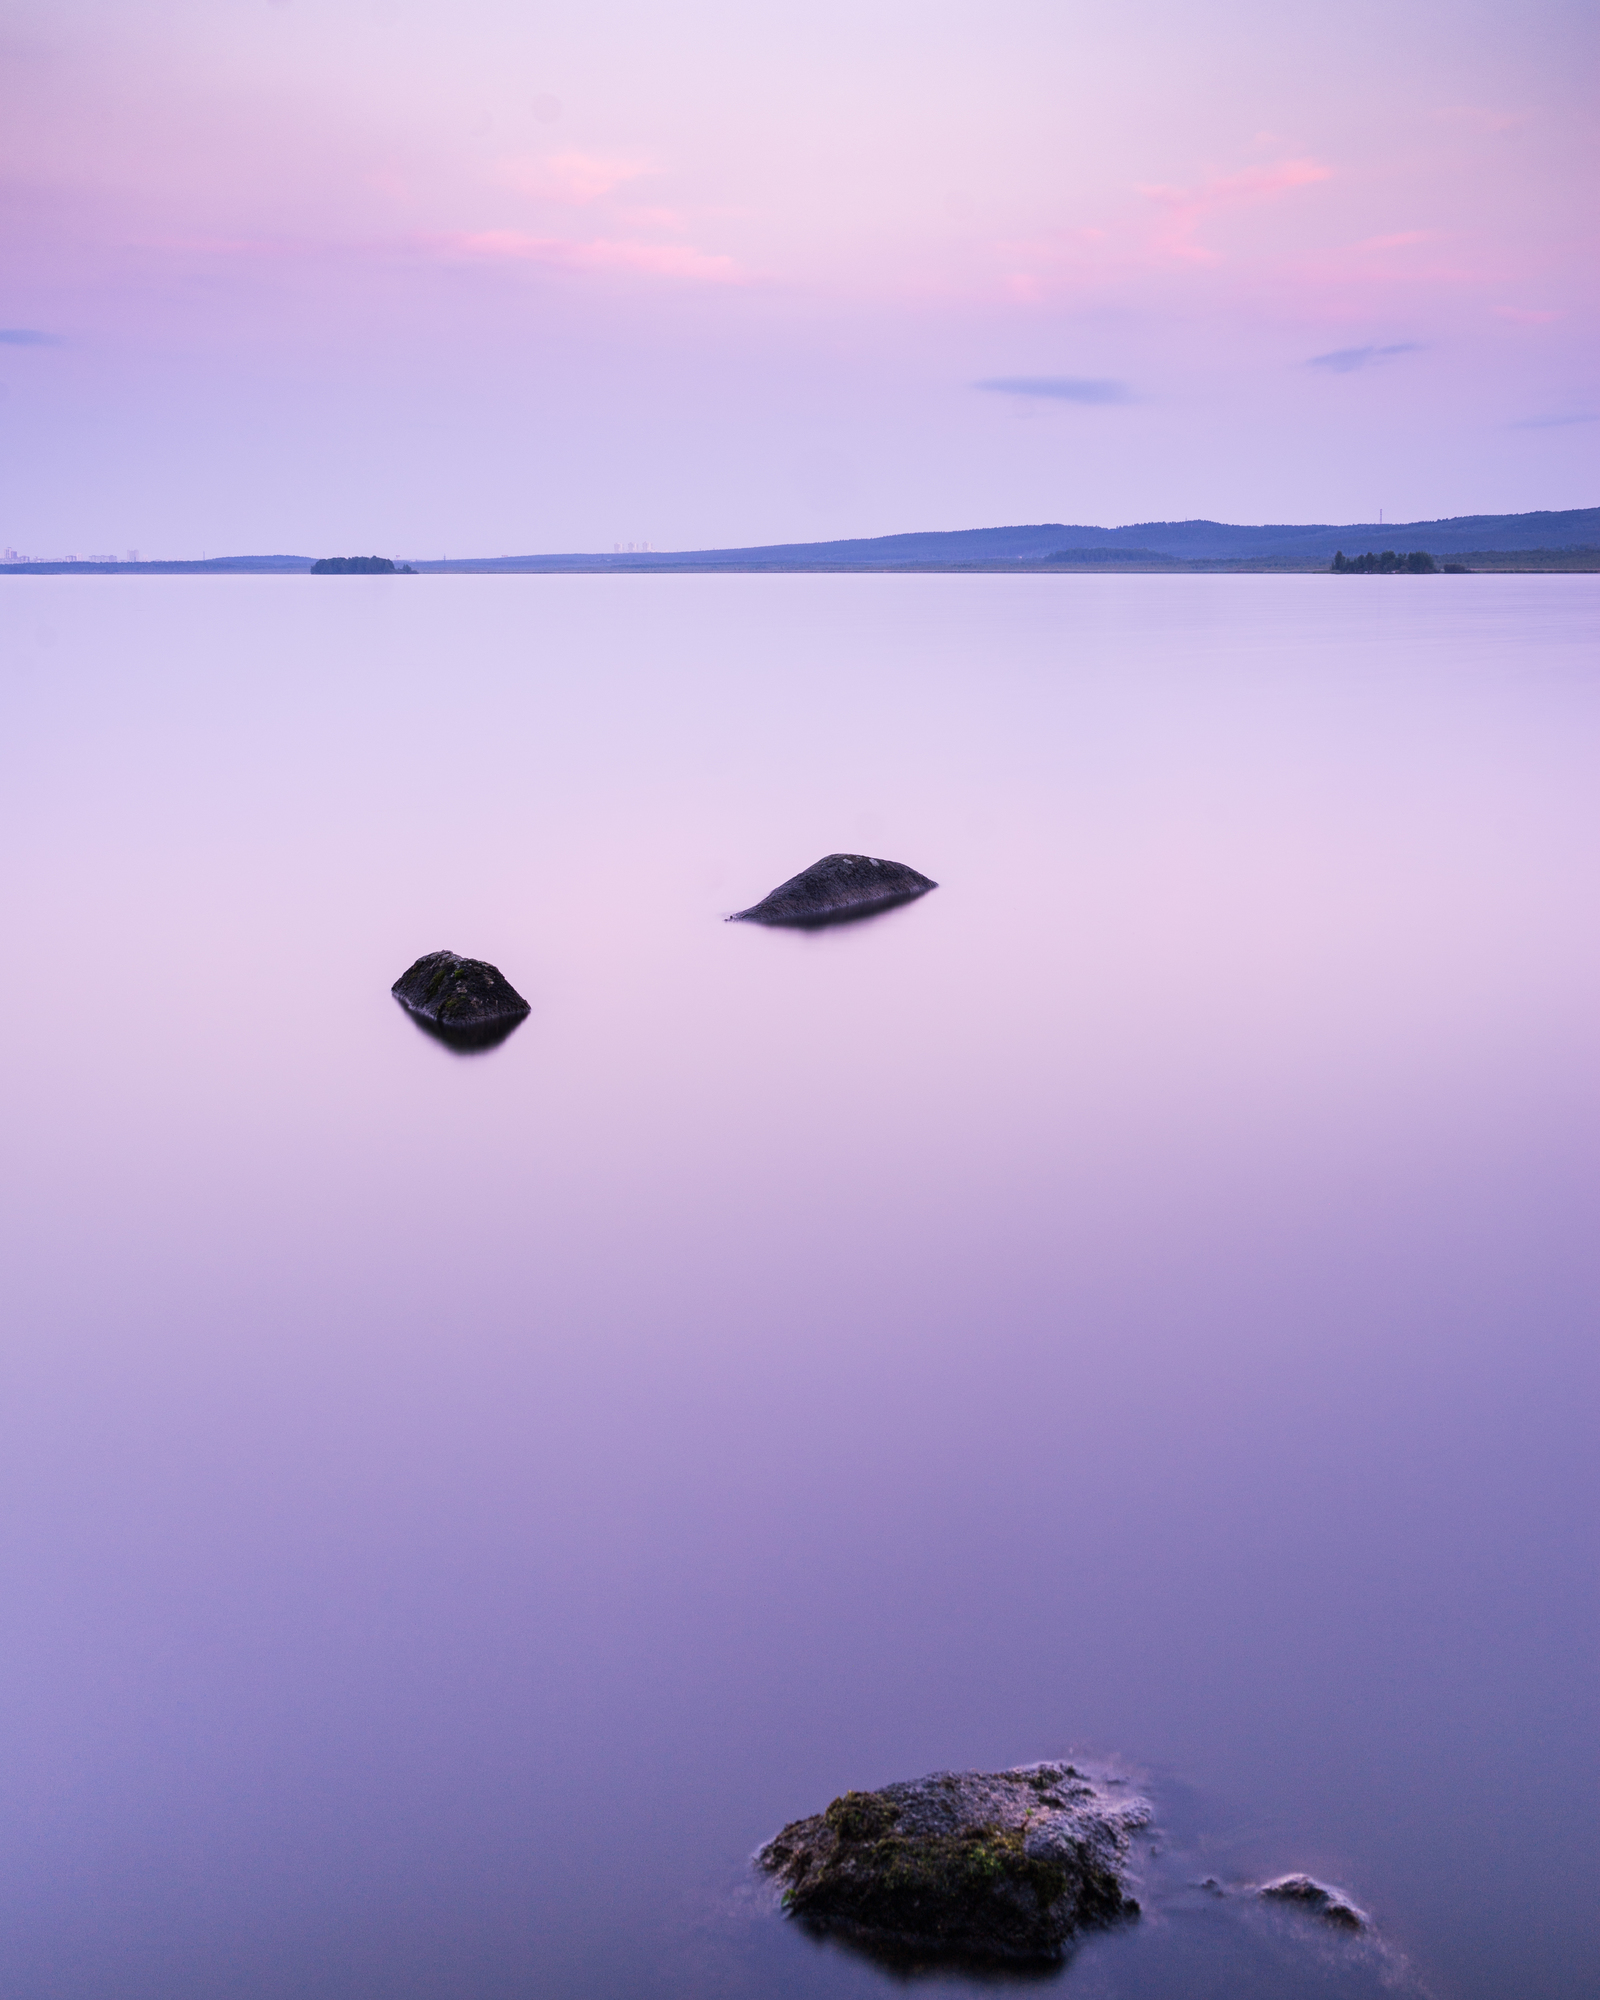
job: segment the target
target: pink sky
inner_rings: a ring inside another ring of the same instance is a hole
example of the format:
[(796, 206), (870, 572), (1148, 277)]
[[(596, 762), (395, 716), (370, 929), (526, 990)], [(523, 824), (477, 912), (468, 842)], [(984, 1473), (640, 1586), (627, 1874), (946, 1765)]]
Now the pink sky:
[(540, 9), (506, 0), (12, 0), (0, 36), (5, 252), (0, 272), (0, 542), (33, 554), (368, 549), (416, 555), (723, 544), (1043, 519), (1104, 523), (1174, 517), (1337, 521), (1596, 504), (1600, 406), (1593, 94), (1597, 14), (1587, 5), (1297, 7), (824, 1), (782, 12), (711, 0)]

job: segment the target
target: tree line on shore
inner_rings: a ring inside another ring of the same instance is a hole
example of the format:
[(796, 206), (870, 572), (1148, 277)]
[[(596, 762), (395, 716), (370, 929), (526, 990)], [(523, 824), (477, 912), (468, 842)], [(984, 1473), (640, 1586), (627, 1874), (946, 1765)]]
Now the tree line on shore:
[(310, 573), (314, 575), (341, 574), (414, 574), (410, 565), (396, 565), (392, 560), (375, 556), (331, 557), (317, 560), (312, 564)]
[(1334, 573), (1428, 574), (1437, 572), (1438, 567), (1433, 556), (1423, 550), (1403, 554), (1387, 550), (1380, 553), (1370, 552), (1348, 559), (1342, 551), (1337, 552), (1330, 567)]

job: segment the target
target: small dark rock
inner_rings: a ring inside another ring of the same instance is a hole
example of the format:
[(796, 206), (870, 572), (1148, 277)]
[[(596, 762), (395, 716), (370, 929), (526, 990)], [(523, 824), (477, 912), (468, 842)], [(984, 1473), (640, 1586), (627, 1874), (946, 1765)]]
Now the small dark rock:
[(816, 925), (859, 916), (915, 898), (938, 886), (936, 882), (903, 864), (857, 854), (833, 853), (783, 883), (757, 904), (735, 914), (728, 920), (799, 926)]
[(1289, 1874), (1262, 1885), (1257, 1893), (1262, 1897), (1294, 1905), (1339, 1927), (1359, 1931), (1368, 1929), (1369, 1919), (1340, 1890), (1321, 1883), (1305, 1874)]
[(500, 1039), (528, 1014), (531, 1007), (494, 966), (444, 950), (420, 957), (391, 988), (396, 998), (423, 1024), (461, 1043), (486, 1042)]
[(755, 1857), (757, 1866), (783, 1883), (786, 1912), (817, 1929), (836, 1930), (874, 1949), (1019, 1960), (1054, 1959), (1077, 1929), (1137, 1915), (1139, 1905), (1125, 1893), (1124, 1871), (1131, 1834), (1150, 1820), (1149, 1804), (1131, 1795), (1115, 1796), (1065, 1763), (1043, 1763), (995, 1773), (946, 1773), (836, 1798), (823, 1813), (788, 1824)]

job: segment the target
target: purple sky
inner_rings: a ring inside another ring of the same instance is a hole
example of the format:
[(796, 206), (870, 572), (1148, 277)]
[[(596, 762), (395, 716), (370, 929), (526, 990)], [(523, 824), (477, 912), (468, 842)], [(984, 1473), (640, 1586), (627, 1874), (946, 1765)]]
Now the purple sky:
[(33, 554), (365, 550), (416, 555), (723, 544), (1046, 519), (1359, 520), (1596, 504), (1600, 392), (1593, 93), (1600, 13), (1574, 2), (1318, 6), (816, 0), (783, 9), (716, 0), (545, 7), (499, 0), (7, 0), (0, 37), (5, 254), (0, 267), (0, 543)]

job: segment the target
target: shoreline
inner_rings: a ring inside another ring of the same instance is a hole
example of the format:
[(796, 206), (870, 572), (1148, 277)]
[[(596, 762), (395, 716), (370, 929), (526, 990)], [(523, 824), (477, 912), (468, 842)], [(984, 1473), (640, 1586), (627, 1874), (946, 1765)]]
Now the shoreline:
[[(824, 563), (696, 562), (668, 556), (663, 560), (626, 556), (586, 560), (554, 558), (513, 561), (492, 558), (410, 563), (414, 574), (491, 575), (934, 575), (945, 574), (1117, 576), (1126, 575), (1333, 575), (1328, 563), (1262, 559), (1109, 558), (1096, 555), (1082, 560), (1018, 558), (947, 562)], [(14, 562), (0, 564), (0, 575), (191, 575), (281, 577), (310, 575), (311, 560), (221, 559), (186, 562)], [(1543, 550), (1452, 552), (1448, 559), (1477, 574), (1600, 574), (1600, 548)]]

